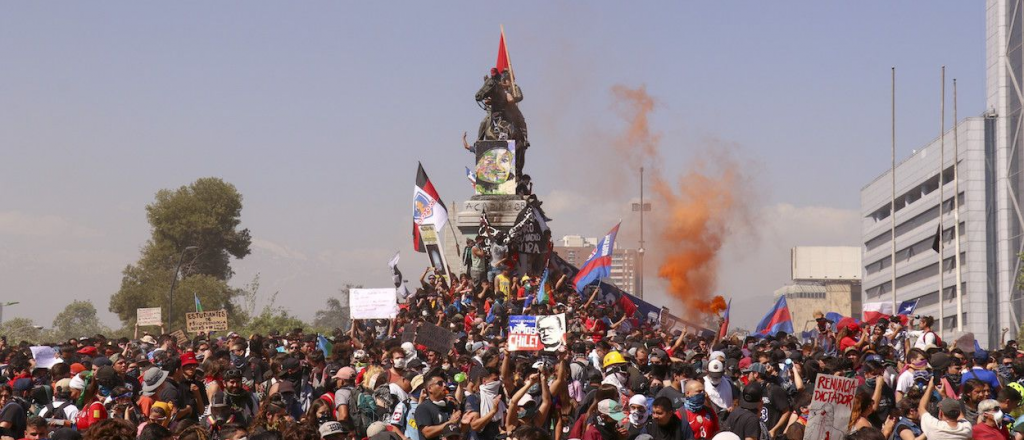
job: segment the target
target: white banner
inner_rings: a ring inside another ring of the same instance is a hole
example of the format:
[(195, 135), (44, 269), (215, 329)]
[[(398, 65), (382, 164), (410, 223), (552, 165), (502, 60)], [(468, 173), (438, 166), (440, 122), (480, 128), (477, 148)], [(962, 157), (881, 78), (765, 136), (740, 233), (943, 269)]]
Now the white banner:
[(391, 319), (398, 315), (398, 308), (395, 288), (381, 288), (379, 289), (349, 289), (350, 296), (349, 300), (351, 319)]
[(137, 323), (141, 326), (158, 326), (162, 324), (162, 316), (160, 307), (153, 308), (137, 308)]
[(820, 440), (839, 439), (845, 436), (852, 411), (853, 399), (857, 386), (857, 380), (853, 378), (848, 378), (832, 375), (818, 374), (811, 403), (809, 408), (810, 412), (805, 430), (804, 440)]

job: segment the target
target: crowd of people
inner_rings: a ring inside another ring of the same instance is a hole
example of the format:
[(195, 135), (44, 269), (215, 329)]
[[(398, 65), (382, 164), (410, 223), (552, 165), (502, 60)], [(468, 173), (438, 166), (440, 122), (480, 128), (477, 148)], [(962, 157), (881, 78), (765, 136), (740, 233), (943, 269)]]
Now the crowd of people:
[[(31, 342), (0, 345), (0, 437), (15, 439), (210, 439), (291, 440), (382, 439), (655, 440), (721, 439), (726, 440), (803, 439), (818, 375), (853, 377), (858, 382), (849, 423), (842, 435), (854, 440), (1023, 439), (1024, 419), (1016, 419), (1024, 388), (1024, 363), (1013, 340), (992, 351), (942, 340), (932, 329), (932, 318), (892, 317), (871, 325), (850, 322), (838, 327), (818, 313), (818, 332), (806, 340), (783, 333), (761, 337), (722, 336), (664, 327), (626, 313), (619, 304), (603, 302), (593, 288), (580, 295), (564, 276), (541, 285), (538, 276), (517, 275), (511, 265), (470, 264), (471, 271), (450, 282), (429, 268), (393, 320), (362, 320), (323, 336), (292, 328), (264, 335), (199, 335), (183, 341), (166, 334), (114, 339), (98, 335), (51, 344), (60, 359), (47, 368), (38, 367)], [(565, 340), (552, 351), (508, 351), (509, 316), (565, 314)], [(426, 322), (449, 330), (457, 340), (449, 350), (434, 350), (402, 337), (408, 325)]]

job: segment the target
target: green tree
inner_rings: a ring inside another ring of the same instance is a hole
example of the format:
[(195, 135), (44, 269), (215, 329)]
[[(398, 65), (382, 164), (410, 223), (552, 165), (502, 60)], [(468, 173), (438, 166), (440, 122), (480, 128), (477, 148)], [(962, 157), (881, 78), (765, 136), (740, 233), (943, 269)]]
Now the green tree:
[(80, 301), (76, 300), (71, 303), (53, 319), (52, 328), (50, 336), (59, 341), (65, 341), (69, 339), (84, 336), (93, 336), (97, 334), (106, 334), (110, 332), (110, 329), (103, 325), (97, 317), (97, 310), (91, 302), (87, 301)]
[(170, 328), (164, 329), (168, 332), (185, 328), (185, 312), (194, 311), (193, 293), (198, 295), (205, 310), (226, 309), (232, 324), (237, 325), (246, 321), (248, 317), (235, 306), (232, 299), (242, 294), (242, 290), (230, 288), (227, 283), (233, 274), (230, 264), (231, 257), (242, 259), (250, 253), (251, 238), (248, 229), (239, 229), (243, 198), (234, 186), (217, 178), (201, 178), (189, 185), (173, 190), (163, 189), (156, 194), (156, 200), (146, 207), (147, 218), (151, 226), (151, 238), (144, 244), (139, 261), (124, 268), (120, 290), (111, 297), (109, 310), (117, 315), (126, 327), (132, 327), (136, 319), (136, 309), (144, 307), (164, 307), (164, 320), (168, 319), (168, 295), (179, 257), (182, 263), (174, 293)]
[(42, 343), (43, 334), (41, 327), (37, 327), (31, 319), (19, 317), (5, 321), (0, 326), (0, 336), (6, 337), (9, 345), (15, 345), (23, 341), (27, 341), (34, 344)]
[(350, 321), (349, 296), (350, 289), (355, 288), (360, 288), (363, 286), (355, 286), (347, 284), (339, 290), (339, 297), (331, 297), (326, 300), (325, 308), (316, 312), (313, 327), (324, 332), (329, 332), (336, 328), (348, 330)]

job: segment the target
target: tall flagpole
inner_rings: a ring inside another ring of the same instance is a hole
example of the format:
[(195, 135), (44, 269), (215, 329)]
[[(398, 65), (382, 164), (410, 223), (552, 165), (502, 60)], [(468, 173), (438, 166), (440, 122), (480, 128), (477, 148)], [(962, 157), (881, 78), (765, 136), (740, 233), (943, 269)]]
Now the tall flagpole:
[(503, 48), (509, 67), (510, 79), (513, 86), (515, 85), (515, 78), (513, 65), (511, 59), (509, 52), (507, 48), (507, 42), (505, 39), (503, 24), (500, 25), (501, 36), (501, 40)]
[(891, 79), (892, 87), (891, 99), (892, 117), (892, 150), (891, 148), (892, 167), (891, 174), (892, 192), (890, 218), (891, 218), (891, 262), (890, 266), (891, 270), (891, 290), (893, 313), (898, 313), (897, 306), (896, 281), (896, 270), (895, 266), (896, 262), (896, 225), (895, 212), (896, 180), (895, 176), (896, 168), (896, 141), (895, 134), (896, 130), (895, 119), (895, 67), (892, 67)]
[(940, 152), (939, 175), (939, 192), (938, 239), (938, 253), (939, 257), (938, 276), (939, 289), (938, 293), (939, 307), (939, 334), (941, 339), (944, 328), (944, 264), (943, 257), (944, 251), (943, 228), (944, 194), (944, 131), (945, 73), (945, 66), (942, 66), (941, 75), (942, 85), (941, 92), (940, 115)]
[(959, 208), (959, 187), (958, 164), (959, 160), (958, 149), (958, 140), (957, 97), (957, 88), (955, 77), (952, 82), (953, 88), (954, 139), (954, 162), (953, 166), (954, 180), (954, 232), (955, 254), (956, 288), (955, 288), (957, 303), (957, 332), (962, 331), (963, 302), (962, 301), (962, 290), (961, 286), (962, 282), (960, 253)]

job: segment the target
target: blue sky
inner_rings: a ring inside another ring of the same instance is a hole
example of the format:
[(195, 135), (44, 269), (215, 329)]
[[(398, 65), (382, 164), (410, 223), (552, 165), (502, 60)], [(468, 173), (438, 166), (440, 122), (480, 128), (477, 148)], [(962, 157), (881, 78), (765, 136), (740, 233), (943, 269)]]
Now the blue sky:
[(611, 106), (611, 85), (644, 86), (658, 100), (652, 124), (662, 135), (663, 171), (673, 177), (710, 137), (734, 143), (756, 187), (755, 229), (726, 241), (719, 278), (722, 295), (752, 299), (734, 310), (736, 321), (754, 322), (770, 304), (770, 293), (788, 281), (789, 248), (796, 245), (857, 245), (859, 189), (889, 166), (889, 67), (898, 67), (898, 149), (901, 157), (939, 135), (939, 67), (946, 64), (949, 78), (958, 77), (961, 116), (984, 112), (984, 2), (851, 2), (847, 3), (661, 2), (533, 2), (500, 8), (478, 3), (205, 2), (5, 3), (0, 10), (0, 238), (0, 300), (23, 300), (7, 317), (22, 315), (45, 325), (71, 299), (91, 299), (109, 324), (108, 298), (119, 286), (121, 268), (134, 261), (149, 232), (143, 208), (159, 189), (185, 185), (199, 177), (218, 176), (236, 185), (244, 196), (243, 224), (256, 238), (253, 255), (235, 264), (239, 287), (260, 272), (264, 294), (280, 291), (292, 311), (307, 319), (344, 283), (384, 285), (388, 256), (401, 249), (407, 273), (427, 263), (409, 245), (409, 196), (417, 159), (421, 160), (447, 202), (470, 196), (462, 169), (472, 160), (459, 146), (462, 131), (474, 132), (482, 114), (471, 98), (495, 58), (499, 24), (504, 24), (534, 146), (527, 167), (553, 218), (554, 234), (602, 235), (618, 217), (624, 218), (620, 247), (635, 239), (636, 220), (623, 211), (637, 188), (599, 191), (611, 182), (635, 182), (634, 176), (607, 167), (607, 140), (623, 128)]

